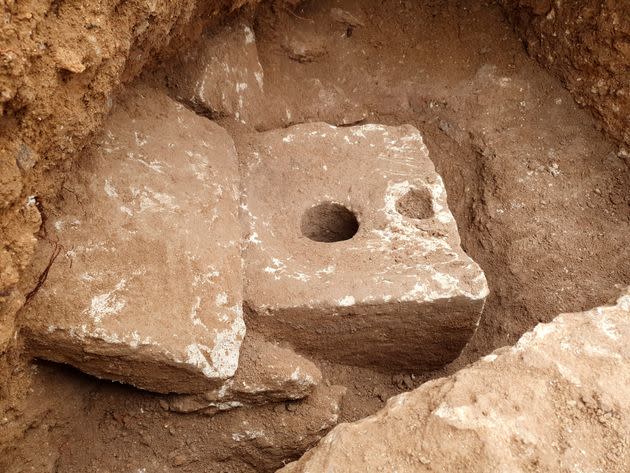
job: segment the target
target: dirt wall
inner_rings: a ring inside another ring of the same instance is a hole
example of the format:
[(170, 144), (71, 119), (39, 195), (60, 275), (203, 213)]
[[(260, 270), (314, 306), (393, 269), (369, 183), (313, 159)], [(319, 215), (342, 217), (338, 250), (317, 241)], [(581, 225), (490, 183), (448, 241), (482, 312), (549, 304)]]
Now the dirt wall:
[(563, 81), (578, 103), (590, 109), (601, 121), (604, 129), (614, 138), (627, 146), (622, 152), (627, 159), (627, 148), (630, 143), (630, 0), (571, 0), (567, 1), (537, 0), (499, 0), (523, 41), (529, 54)]

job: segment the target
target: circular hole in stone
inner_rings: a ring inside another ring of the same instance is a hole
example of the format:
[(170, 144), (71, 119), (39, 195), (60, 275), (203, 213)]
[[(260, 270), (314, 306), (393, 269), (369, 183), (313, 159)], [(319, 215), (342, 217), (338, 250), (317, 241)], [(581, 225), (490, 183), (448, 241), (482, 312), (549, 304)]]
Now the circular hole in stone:
[(425, 188), (414, 188), (410, 190), (396, 202), (396, 210), (402, 215), (410, 218), (419, 219), (427, 219), (433, 217), (434, 213), (432, 203), (432, 196), (429, 190)]
[(357, 232), (359, 228), (359, 223), (354, 213), (344, 206), (340, 204), (330, 202), (326, 202), (314, 206), (308, 209), (303, 215), (301, 221), (301, 228), (302, 234), (313, 241), (330, 243), (347, 240), (351, 239)]

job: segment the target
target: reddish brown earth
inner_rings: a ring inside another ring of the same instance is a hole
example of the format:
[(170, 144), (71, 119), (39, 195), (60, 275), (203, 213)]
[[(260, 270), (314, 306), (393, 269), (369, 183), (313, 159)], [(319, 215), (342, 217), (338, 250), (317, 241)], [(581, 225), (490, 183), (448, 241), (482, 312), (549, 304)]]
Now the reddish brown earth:
[[(295, 458), (338, 420), (355, 420), (375, 412), (390, 396), (410, 389), (439, 374), (449, 374), (501, 346), (513, 344), (526, 330), (563, 312), (585, 310), (614, 298), (630, 280), (630, 174), (623, 150), (600, 131), (601, 124), (576, 104), (567, 90), (528, 56), (498, 6), (476, 2), (308, 2), (293, 12), (279, 6), (261, 5), (254, 25), (267, 96), (290, 106), (300, 121), (312, 118), (343, 122), (348, 115), (387, 125), (412, 124), (421, 131), (437, 170), (444, 179), (465, 250), (485, 271), (491, 291), (477, 332), (461, 356), (442, 372), (410, 375), (347, 367), (323, 361), (318, 363), (324, 378), (321, 390), (304, 401), (232, 411), (211, 417), (169, 412), (163, 398), (125, 386), (99, 381), (55, 364), (11, 363), (11, 382), (3, 387), (0, 423), (0, 471), (114, 472), (119, 471), (270, 471)], [(25, 60), (31, 66), (3, 75), (3, 87), (20, 77), (51, 84), (43, 88), (20, 86), (21, 92), (5, 100), (2, 137), (32, 138), (40, 164), (28, 173), (3, 160), (2, 217), (2, 249), (3, 313), (11, 319), (22, 296), (38, 275), (29, 273), (21, 293), (14, 292), (21, 269), (27, 266), (39, 217), (22, 199), (36, 193), (47, 206), (61, 183), (60, 175), (71, 165), (69, 160), (99, 126), (115, 85), (135, 75), (148, 57), (173, 24), (193, 35), (196, 29), (186, 30), (182, 3), (160, 5), (145, 37), (138, 32), (134, 11), (108, 4), (103, 16), (114, 20), (106, 31), (110, 47), (123, 37), (124, 53), (118, 53), (111, 69), (96, 67), (89, 77), (71, 71), (82, 65), (66, 60), (61, 73), (51, 54)], [(42, 13), (20, 20), (21, 35), (34, 28), (42, 34), (57, 35), (37, 23), (74, 32), (70, 27), (45, 20)], [(220, 121), (242, 150), (252, 129), (226, 117)], [(322, 114), (308, 84), (330, 99)], [(258, 128), (270, 129), (287, 123), (273, 115)], [(168, 82), (161, 71), (144, 77), (158, 86)], [(337, 417), (336, 407), (341, 389), (327, 385), (341, 385), (348, 389)], [(85, 15), (79, 9), (68, 17), (56, 15), (70, 24)], [(615, 136), (615, 114), (601, 113)], [(341, 18), (330, 8), (342, 8), (353, 16)], [(586, 104), (622, 103), (594, 98)], [(31, 154), (24, 152), (22, 162), (28, 168)], [(68, 144), (62, 128), (73, 130)], [(98, 101), (84, 91), (96, 88)], [(13, 138), (8, 149), (18, 152)]]
[(628, 151), (630, 144), (630, 62), (630, 1), (626, 0), (552, 2), (551, 0), (501, 0), (510, 19), (514, 24), (529, 54), (560, 78), (578, 102), (594, 112), (610, 135), (625, 143), (624, 159), (630, 158)]

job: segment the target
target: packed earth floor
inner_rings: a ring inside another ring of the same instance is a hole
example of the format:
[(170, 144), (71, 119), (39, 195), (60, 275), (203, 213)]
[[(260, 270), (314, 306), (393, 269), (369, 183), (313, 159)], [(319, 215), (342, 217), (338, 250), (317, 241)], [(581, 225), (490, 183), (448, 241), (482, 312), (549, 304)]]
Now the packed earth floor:
[[(281, 114), (259, 112), (254, 123), (244, 124), (230, 116), (208, 116), (229, 132), (239, 153), (247, 153), (254, 133), (310, 121), (326, 121), (335, 124), (371, 123), (415, 126), (422, 134), (430, 156), (446, 186), (449, 207), (455, 217), (465, 252), (484, 270), (490, 290), (477, 332), (457, 359), (439, 371), (413, 373), (363, 368), (322, 360), (313, 360), (323, 373), (324, 384), (346, 387), (337, 422), (354, 421), (378, 411), (391, 396), (413, 389), (428, 380), (453, 373), (499, 347), (514, 344), (523, 333), (563, 312), (578, 312), (612, 301), (630, 281), (630, 175), (615, 143), (606, 138), (590, 114), (577, 105), (561, 83), (530, 58), (496, 5), (477, 2), (342, 1), (307, 1), (295, 12), (261, 4), (254, 19), (230, 19), (252, 23), (268, 101), (283, 104)], [(214, 416), (175, 413), (165, 409), (165, 397), (117, 383), (101, 381), (66, 366), (36, 361), (15, 374), (31, 381), (25, 411), (9, 421), (25, 432), (0, 457), (0, 471), (113, 472), (239, 472), (272, 471), (295, 459), (333, 425), (328, 418), (317, 418), (318, 399), (228, 411)], [(141, 82), (177, 98), (177, 67), (164, 66), (147, 72)], [(252, 437), (239, 442), (232, 435), (243, 431), (252, 432), (268, 429), (263, 441)], [(354, 13), (345, 23), (331, 19), (331, 8)]]

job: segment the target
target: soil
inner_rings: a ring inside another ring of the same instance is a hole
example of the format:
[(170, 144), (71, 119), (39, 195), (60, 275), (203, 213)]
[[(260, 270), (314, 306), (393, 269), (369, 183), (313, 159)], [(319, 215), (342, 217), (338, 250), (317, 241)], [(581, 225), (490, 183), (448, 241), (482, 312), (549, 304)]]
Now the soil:
[(623, 156), (630, 159), (630, 116), (627, 112), (630, 106), (630, 1), (626, 0), (553, 2), (549, 0), (501, 0), (512, 22), (521, 36), (529, 54), (560, 78), (578, 102), (594, 112), (610, 135), (625, 144)]
[[(377, 371), (318, 361), (326, 383), (347, 387), (338, 420), (352, 421), (373, 413), (391, 396), (414, 388), (429, 379), (454, 372), (498, 347), (513, 344), (519, 336), (539, 322), (547, 322), (560, 312), (577, 312), (612, 300), (630, 280), (630, 172), (618, 145), (603, 134), (597, 121), (576, 103), (563, 85), (529, 57), (498, 6), (491, 3), (434, 0), (426, 2), (327, 0), (306, 2), (295, 11), (263, 3), (256, 14), (255, 30), (260, 61), (265, 72), (266, 93), (292, 103), (299, 110), (304, 85), (317, 78), (328, 89), (341, 90), (347, 101), (367, 111), (366, 122), (394, 125), (411, 124), (421, 130), (435, 166), (444, 179), (465, 251), (484, 269), (491, 291), (477, 332), (459, 358), (439, 372), (410, 374)], [(248, 419), (246, 408), (209, 417), (171, 413), (160, 407), (160, 396), (121, 385), (100, 381), (65, 367), (41, 362), (16, 364), (11, 375), (31, 384), (25, 399), (14, 392), (5, 393), (5, 399), (15, 407), (0, 418), (0, 471), (114, 472), (121, 471), (243, 472), (272, 471), (308, 448), (310, 439), (297, 442), (307, 417), (286, 429), (270, 411), (251, 411), (277, 432), (272, 445), (237, 448), (222, 438)], [(241, 148), (252, 130), (228, 118), (219, 120)], [(163, 73), (147, 73), (144, 79), (158, 86), (166, 82)], [(331, 7), (352, 13), (343, 21), (331, 20)], [(271, 130), (280, 124), (272, 119), (257, 128)], [(305, 103), (303, 115), (312, 114)]]

